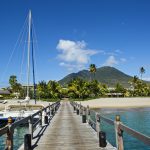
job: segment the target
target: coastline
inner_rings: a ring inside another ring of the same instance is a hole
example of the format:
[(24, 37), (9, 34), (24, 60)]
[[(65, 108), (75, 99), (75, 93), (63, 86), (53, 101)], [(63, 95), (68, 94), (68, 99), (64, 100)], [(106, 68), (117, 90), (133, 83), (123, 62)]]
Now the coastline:
[[(124, 98), (103, 98), (95, 99), (84, 101), (77, 101), (77, 103), (82, 103), (80, 104), (86, 107), (89, 105), (89, 107), (93, 109), (104, 108), (113, 108), (111, 109), (120, 108), (149, 108), (150, 106), (150, 97), (143, 97), (145, 98), (141, 97), (127, 98), (122, 97)], [(16, 102), (19, 100), (8, 100), (8, 103), (4, 104), (0, 103), (0, 110), (4, 110), (7, 105), (14, 104), (18, 104), (18, 105), (20, 104)], [(48, 102), (44, 101), (37, 101), (37, 104), (41, 104), (45, 106), (48, 106), (49, 104), (49, 102)], [(34, 100), (32, 100), (31, 99), (30, 104), (34, 104)], [(50, 103), (52, 103), (54, 102), (50, 102)]]
[(136, 97), (134, 98), (102, 98), (90, 100), (84, 101), (79, 101), (76, 103), (82, 103), (80, 104), (86, 107), (89, 105), (89, 107), (93, 109), (102, 108), (149, 108), (150, 106), (150, 97)]

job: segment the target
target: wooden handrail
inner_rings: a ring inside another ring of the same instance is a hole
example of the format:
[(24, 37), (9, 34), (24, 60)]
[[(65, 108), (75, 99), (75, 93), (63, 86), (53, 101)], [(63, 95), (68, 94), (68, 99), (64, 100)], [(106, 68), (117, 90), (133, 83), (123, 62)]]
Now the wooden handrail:
[(38, 125), (41, 120), (40, 119), (38, 120), (33, 124), (33, 128), (37, 127), (35, 126)]
[(30, 117), (30, 116), (27, 117), (13, 123), (10, 128), (13, 129), (14, 129), (21, 124), (28, 121)]
[(149, 145), (150, 145), (150, 137), (147, 136), (139, 132), (134, 130), (135, 129), (130, 128), (125, 125), (121, 123), (119, 126), (121, 130), (122, 130), (134, 137), (146, 144)]
[(0, 129), (0, 136), (5, 135), (3, 134), (7, 133), (8, 128), (9, 130), (9, 126), (8, 125)]
[[(114, 121), (108, 118), (103, 116), (98, 113), (97, 114), (96, 117), (99, 117), (99, 121), (102, 120), (106, 122), (111, 125), (115, 126), (116, 137), (116, 141), (118, 150), (122, 150), (124, 149), (123, 146), (123, 131), (124, 131), (132, 136), (137, 139), (141, 141), (147, 145), (150, 145), (150, 137), (139, 132), (127, 126), (120, 122), (120, 121), (120, 116), (116, 116), (119, 117), (119, 118), (116, 118), (118, 119)], [(71, 102), (72, 106), (77, 108), (79, 104), (75, 102)], [(96, 124), (96, 123), (90, 116), (90, 118), (88, 123), (92, 122), (92, 124)], [(90, 110), (90, 112), (97, 113), (94, 110)], [(80, 105), (80, 107), (84, 107), (85, 108), (84, 106)]]
[(96, 122), (90, 118), (89, 121), (94, 124), (96, 125)]
[(100, 115), (100, 119), (101, 119), (111, 125), (114, 125), (114, 121), (110, 119)]
[[(37, 123), (33, 123), (32, 121), (34, 117), (40, 114), (42, 115), (43, 112), (47, 112), (45, 115), (49, 114), (49, 117), (51, 119), (50, 113), (50, 107), (55, 108), (55, 110), (58, 109), (59, 105), (60, 105), (60, 101), (56, 101), (58, 102), (51, 104), (53, 105), (49, 105), (42, 109), (38, 111), (31, 115), (21, 119), (22, 120), (15, 121), (17, 122), (12, 123), (12, 121), (6, 126), (0, 129), (0, 136), (1, 136), (7, 133), (7, 137), (8, 135), (9, 137), (5, 139), (7, 140), (6, 143), (7, 147), (10, 147), (8, 148), (13, 149), (13, 132), (15, 128), (21, 124), (26, 123), (24, 122), (29, 122), (29, 132), (31, 135), (31, 141), (32, 139), (32, 135), (35, 130), (32, 129), (36, 127), (36, 125), (41, 124), (42, 118), (42, 116), (40, 116), (36, 122)], [(10, 116), (11, 120), (13, 119)], [(48, 108), (49, 110), (49, 111), (47, 111)], [(8, 140), (9, 138), (9, 142)], [(10, 145), (7, 145), (8, 144)]]
[(31, 116), (34, 117), (38, 115), (40, 115), (38, 114), (42, 111), (40, 110), (38, 111)]

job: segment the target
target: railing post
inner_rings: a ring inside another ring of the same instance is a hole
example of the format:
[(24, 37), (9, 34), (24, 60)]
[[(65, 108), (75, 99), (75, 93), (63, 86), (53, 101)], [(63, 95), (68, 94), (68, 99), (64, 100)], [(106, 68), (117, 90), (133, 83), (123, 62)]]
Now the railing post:
[(54, 116), (54, 104), (52, 104), (51, 107), (51, 116)]
[(102, 131), (100, 131), (99, 134), (99, 146), (102, 147), (106, 147), (107, 144), (106, 139), (106, 133)]
[(76, 101), (75, 103), (74, 101), (74, 105), (77, 110), (77, 108)]
[(82, 108), (81, 103), (80, 101), (79, 108), (79, 113), (81, 117), (82, 114)]
[(97, 135), (99, 139), (99, 147), (106, 147), (107, 144), (106, 139), (106, 133), (102, 131), (101, 130), (100, 124), (101, 125), (100, 123), (101, 119), (100, 121), (100, 116), (97, 112), (96, 114), (96, 118), (95, 116), (96, 120), (96, 127)]
[(75, 112), (77, 111), (77, 106), (75, 102), (74, 101)]
[(42, 109), (39, 114), (40, 123), (39, 124), (41, 128), (42, 126)]
[(84, 115), (83, 114), (83, 111), (84, 107), (80, 105), (80, 116)]
[(82, 116), (82, 123), (86, 123), (86, 108), (84, 106), (83, 108), (82, 111), (83, 109)]
[(31, 138), (31, 134), (25, 134), (24, 137), (24, 150), (31, 150), (32, 148), (32, 147), (31, 140), (32, 142)]
[(44, 114), (44, 124), (48, 124), (48, 118), (47, 113), (47, 109), (45, 107)]
[(54, 115), (56, 112), (56, 103), (54, 103)]
[(33, 119), (31, 115), (30, 118), (28, 122), (29, 122), (29, 134), (31, 134), (31, 141), (33, 137)]
[(76, 114), (79, 115), (79, 105), (76, 101)]
[(49, 118), (51, 115), (51, 106), (49, 102)]
[(57, 111), (58, 111), (60, 104), (60, 100), (58, 103), (57, 101), (56, 110)]
[(90, 116), (90, 109), (88, 104), (86, 111), (87, 121), (89, 124)]
[(119, 126), (121, 122), (120, 121), (120, 116), (118, 115), (116, 115), (115, 126), (116, 142), (116, 144), (117, 150), (124, 150), (123, 139), (123, 132), (120, 128)]
[(76, 114), (79, 115), (79, 108), (77, 104)]
[(32, 149), (32, 145), (33, 131), (33, 119), (31, 115), (28, 121), (29, 125), (29, 134), (25, 134), (24, 137), (24, 150), (31, 150)]
[(8, 117), (8, 124), (9, 128), (7, 132), (6, 143), (6, 149), (9, 150), (13, 150), (13, 129), (11, 129), (11, 125), (13, 121), (12, 118), (13, 117)]
[(77, 113), (77, 108), (78, 110), (77, 105), (75, 102), (75, 106), (76, 110), (75, 113)]
[(97, 136), (99, 137), (100, 127), (100, 118), (98, 114), (99, 113), (95, 113), (96, 125)]
[(74, 102), (73, 101), (74, 112), (76, 111), (76, 107)]

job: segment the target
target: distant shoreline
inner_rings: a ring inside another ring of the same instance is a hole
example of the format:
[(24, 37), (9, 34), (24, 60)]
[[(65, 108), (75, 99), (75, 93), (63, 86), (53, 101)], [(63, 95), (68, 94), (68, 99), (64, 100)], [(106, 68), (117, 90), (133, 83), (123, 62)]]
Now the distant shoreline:
[(85, 106), (86, 108), (88, 104), (89, 106), (89, 107), (93, 109), (102, 108), (113, 108), (111, 109), (120, 108), (149, 108), (150, 106), (150, 97), (143, 97), (145, 98), (140, 97), (137, 97), (133, 98), (102, 98), (90, 100), (84, 101), (77, 101), (77, 103), (81, 103), (81, 105)]

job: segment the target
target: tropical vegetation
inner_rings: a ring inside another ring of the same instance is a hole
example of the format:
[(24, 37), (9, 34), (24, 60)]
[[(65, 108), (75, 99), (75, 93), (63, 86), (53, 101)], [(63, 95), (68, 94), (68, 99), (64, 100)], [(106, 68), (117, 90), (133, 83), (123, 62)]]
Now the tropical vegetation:
[[(91, 75), (90, 80), (94, 79), (96, 71), (97, 71), (96, 66), (95, 64), (90, 64), (89, 71)], [(93, 79), (92, 77), (93, 74)]]
[(140, 67), (140, 71), (141, 79), (142, 81), (142, 77), (145, 72), (145, 71), (144, 67)]
[[(89, 71), (91, 75), (91, 80), (85, 80), (81, 78), (74, 78), (68, 82), (69, 83), (64, 86), (62, 86), (59, 82), (53, 81), (51, 80), (47, 82), (43, 80), (36, 84), (36, 95), (37, 99), (48, 100), (57, 100), (66, 97), (72, 99), (80, 99), (80, 100), (97, 98), (100, 97), (104, 97), (117, 94), (117, 93), (121, 96), (127, 97), (146, 96), (150, 96), (150, 84), (142, 80), (142, 76), (145, 72), (144, 66), (140, 68), (140, 80), (136, 75), (131, 78), (128, 82), (130, 86), (127, 88), (119, 82), (116, 82), (115, 87), (111, 88), (105, 84), (100, 82), (94, 78), (96, 71), (97, 70), (95, 65), (91, 63)], [(17, 80), (17, 76), (14, 75), (10, 76), (9, 81), (10, 87), (6, 88), (11, 92), (10, 98), (14, 97), (19, 98), (25, 98), (26, 94), (26, 87), (22, 86)], [(34, 95), (33, 93), (34, 89), (32, 86), (30, 89), (30, 97), (34, 99)]]

